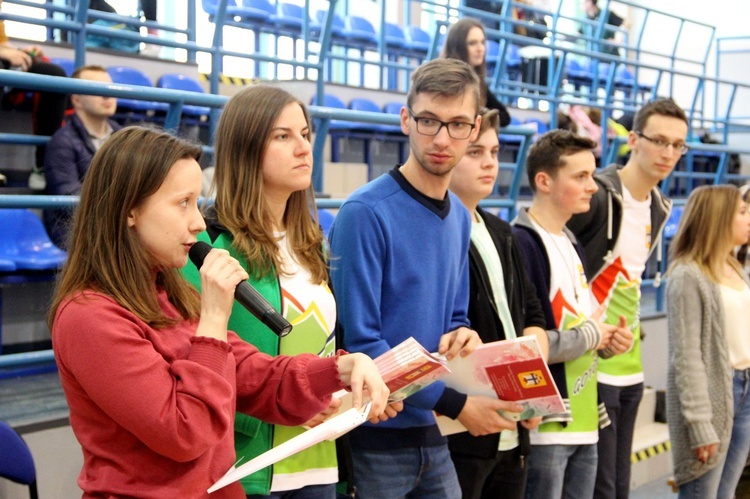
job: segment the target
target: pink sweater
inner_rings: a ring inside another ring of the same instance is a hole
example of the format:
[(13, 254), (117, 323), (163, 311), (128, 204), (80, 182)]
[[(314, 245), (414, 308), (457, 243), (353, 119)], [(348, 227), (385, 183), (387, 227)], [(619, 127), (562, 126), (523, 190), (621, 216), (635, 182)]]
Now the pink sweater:
[[(209, 497), (206, 490), (234, 464), (233, 426), (235, 409), (273, 423), (297, 426), (328, 406), (331, 393), (342, 388), (334, 358), (321, 359), (313, 354), (274, 358), (262, 353), (230, 332), (228, 342), (194, 336), (197, 324), (183, 321), (172, 327), (157, 331), (106, 296), (92, 291), (86, 291), (64, 301), (58, 309), (52, 332), (54, 350), (69, 408), (71, 426), (82, 447), (85, 462), (78, 481), (85, 497), (190, 498)], [(244, 498), (242, 487), (236, 483), (210, 495), (212, 499), (231, 497)], [(159, 295), (160, 306), (169, 316), (180, 317), (162, 291)]]

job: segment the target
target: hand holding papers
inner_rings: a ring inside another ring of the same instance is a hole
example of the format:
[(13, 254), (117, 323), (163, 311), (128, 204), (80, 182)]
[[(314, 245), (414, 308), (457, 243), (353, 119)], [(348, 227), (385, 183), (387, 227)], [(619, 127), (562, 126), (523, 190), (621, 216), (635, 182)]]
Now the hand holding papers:
[[(239, 466), (234, 466), (207, 491), (211, 493), (231, 483), (307, 448), (324, 440), (333, 440), (350, 431), (365, 422), (368, 418), (372, 404), (368, 402), (360, 409), (352, 408), (352, 394), (343, 390), (332, 395), (343, 400), (337, 415), (263, 454)], [(442, 360), (430, 354), (414, 338), (410, 338), (373, 360), (390, 392), (389, 402), (400, 401), (422, 389), (449, 372)]]
[[(525, 408), (519, 415), (501, 414), (508, 419), (525, 419), (565, 411), (562, 400), (542, 356), (536, 337), (532, 335), (513, 339), (494, 342), (481, 345), (470, 355), (464, 358), (456, 357), (447, 363), (450, 373), (441, 379), (447, 386), (469, 395), (481, 395), (519, 403)], [(436, 419), (442, 434), (447, 435), (467, 430), (461, 423), (446, 417), (436, 415)]]
[(220, 479), (208, 489), (209, 494), (257, 471), (305, 449), (324, 440), (333, 440), (365, 422), (370, 411), (371, 403), (367, 403), (360, 409), (352, 408), (342, 413), (292, 439), (285, 442), (240, 466), (234, 466)]
[(427, 352), (414, 338), (411, 337), (377, 358), (374, 361), (391, 393), (389, 398), (390, 402), (402, 400), (424, 388), (449, 372), (443, 360)]

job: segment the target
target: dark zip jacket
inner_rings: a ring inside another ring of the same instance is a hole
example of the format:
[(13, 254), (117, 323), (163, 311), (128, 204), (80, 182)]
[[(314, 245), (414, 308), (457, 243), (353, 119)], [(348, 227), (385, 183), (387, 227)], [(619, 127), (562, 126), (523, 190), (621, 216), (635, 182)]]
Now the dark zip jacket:
[[(545, 318), (534, 287), (526, 273), (522, 253), (508, 223), (478, 207), (477, 211), (484, 221), (496, 248), (502, 264), (505, 288), (510, 312), (516, 333), (520, 336), (525, 328), (535, 326), (546, 329)], [(506, 339), (507, 335), (503, 328), (496, 306), (487, 270), (476, 247), (471, 243), (469, 259), (470, 283), (470, 294), (468, 316), (473, 329), (477, 332), (484, 343)], [(497, 456), (500, 433), (473, 438), (467, 431), (449, 436), (449, 448), (452, 453), (467, 456), (491, 459)], [(528, 433), (526, 429), (518, 425), (522, 457), (528, 456), (530, 448)]]

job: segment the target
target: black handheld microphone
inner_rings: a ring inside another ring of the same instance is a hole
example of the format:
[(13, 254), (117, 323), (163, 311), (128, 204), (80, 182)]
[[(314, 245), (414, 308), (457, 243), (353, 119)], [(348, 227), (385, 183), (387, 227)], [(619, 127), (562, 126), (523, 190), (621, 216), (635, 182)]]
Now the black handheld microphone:
[[(267, 300), (254, 288), (248, 282), (243, 281), (236, 286), (234, 298), (245, 308), (281, 338), (291, 332), (293, 326), (281, 315), (277, 312)], [(189, 253), (190, 259), (197, 268), (200, 269), (206, 256), (213, 248), (205, 242), (200, 241), (191, 246)]]

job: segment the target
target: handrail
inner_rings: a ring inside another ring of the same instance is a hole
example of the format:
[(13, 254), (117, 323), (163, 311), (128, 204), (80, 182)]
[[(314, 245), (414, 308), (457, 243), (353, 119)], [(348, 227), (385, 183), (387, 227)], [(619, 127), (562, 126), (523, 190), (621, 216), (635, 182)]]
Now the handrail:
[[(0, 12), (0, 20), (5, 20), (36, 24), (50, 28), (67, 30), (76, 35), (76, 66), (81, 66), (85, 64), (85, 43), (86, 33), (102, 34), (117, 39), (122, 39), (172, 47), (183, 48), (187, 50), (189, 62), (195, 62), (195, 53), (205, 49), (195, 43), (196, 37), (196, 0), (187, 0), (187, 26), (183, 28), (147, 20), (143, 21), (135, 17), (115, 14), (88, 9), (90, 4), (89, 0), (79, 0), (74, 6), (66, 5), (57, 5), (51, 2), (41, 3), (35, 3), (24, 0), (5, 0), (5, 4), (12, 4), (47, 11), (47, 17), (42, 19)], [(144, 36), (124, 30), (114, 29), (87, 24), (87, 18), (95, 20), (106, 20), (138, 27), (144, 27), (187, 36), (187, 42), (179, 42), (151, 35)], [(60, 20), (49, 16), (55, 14), (64, 14), (69, 20)], [(79, 48), (83, 49), (84, 53), (79, 54)]]
[[(211, 107), (217, 111), (228, 101), (229, 97), (169, 89), (155, 88), (132, 85), (96, 82), (85, 80), (34, 74), (8, 70), (0, 70), (0, 87), (4, 86), (70, 93), (101, 95), (124, 98), (165, 102), (170, 104), (165, 123), (166, 129), (176, 129), (180, 119), (182, 107), (186, 104)], [(315, 105), (307, 106), (310, 116), (315, 119), (316, 131), (313, 152), (314, 161), (313, 176), (313, 184), (316, 191), (321, 192), (323, 184), (323, 152), (329, 123), (332, 119), (367, 123), (399, 125), (399, 116), (391, 114), (328, 108)], [(507, 134), (529, 135), (534, 133), (526, 128), (508, 127), (502, 131)], [(36, 145), (45, 140), (41, 138), (33, 139), (27, 135), (20, 134), (17, 143)], [(9, 134), (4, 135), (0, 134), (0, 142), (8, 142)]]

